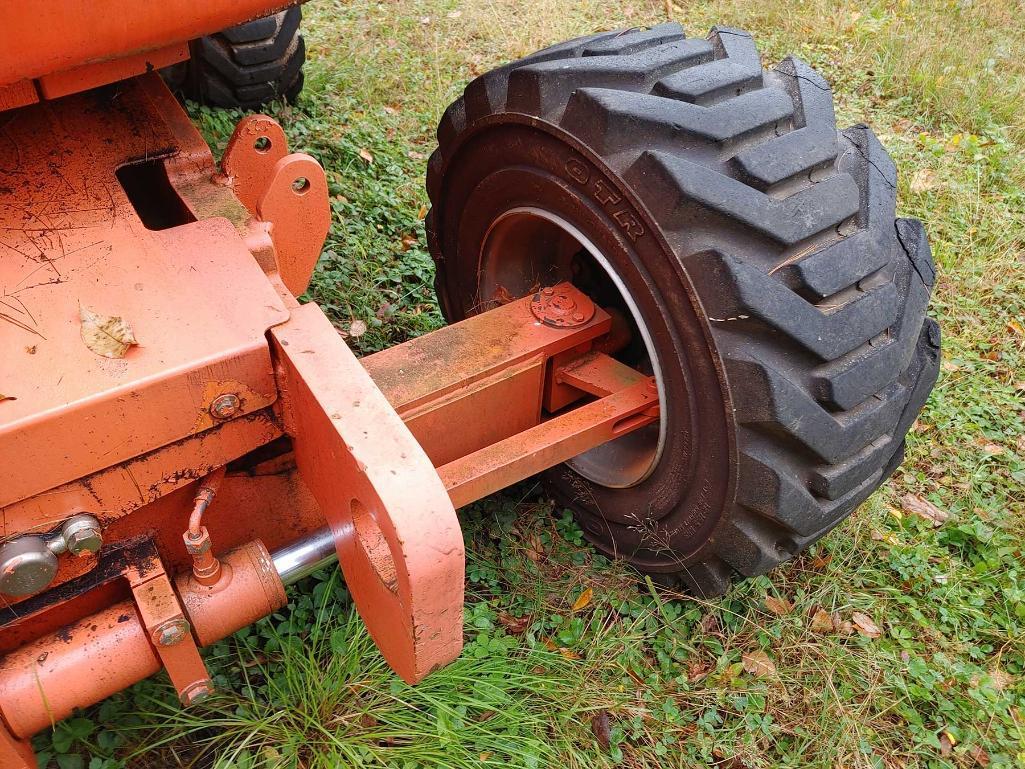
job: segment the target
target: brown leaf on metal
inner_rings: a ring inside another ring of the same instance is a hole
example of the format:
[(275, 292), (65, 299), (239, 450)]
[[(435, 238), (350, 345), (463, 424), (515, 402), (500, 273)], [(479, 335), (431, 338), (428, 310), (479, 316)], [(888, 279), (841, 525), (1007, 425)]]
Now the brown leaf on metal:
[(601, 710), (591, 718), (591, 730), (600, 746), (607, 751), (611, 747), (610, 717), (607, 710)]
[(834, 621), (831, 615), (822, 608), (818, 608), (811, 617), (810, 629), (814, 632), (820, 634), (832, 633), (835, 629)]
[(572, 605), (572, 611), (578, 611), (584, 608), (590, 604), (593, 597), (593, 590), (590, 588), (586, 588), (580, 595)]
[(758, 650), (742, 655), (742, 664), (745, 671), (759, 677), (767, 676), (775, 674), (776, 668), (774, 664), (765, 651)]
[(794, 607), (790, 601), (785, 598), (781, 598), (767, 595), (764, 600), (766, 608), (772, 613), (778, 616), (783, 616), (790, 613)]
[(927, 500), (909, 493), (904, 495), (901, 501), (902, 509), (907, 512), (916, 515), (929, 522), (935, 527), (939, 527), (950, 518), (950, 514)]
[(869, 638), (877, 638), (882, 635), (882, 631), (868, 615), (861, 612), (854, 612), (852, 615), (853, 624), (858, 633)]
[(129, 323), (119, 316), (107, 316), (96, 313), (80, 305), (81, 337), (88, 348), (96, 354), (109, 358), (122, 358), (131, 346), (138, 344), (131, 327)]

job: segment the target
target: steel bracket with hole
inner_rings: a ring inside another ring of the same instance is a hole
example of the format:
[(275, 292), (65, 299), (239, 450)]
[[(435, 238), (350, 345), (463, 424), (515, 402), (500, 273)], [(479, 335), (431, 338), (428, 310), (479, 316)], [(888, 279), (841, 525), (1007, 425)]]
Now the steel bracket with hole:
[(284, 285), (296, 297), (305, 292), (328, 231), (331, 217), (325, 172), (315, 159), (304, 153), (289, 153), (285, 135), (277, 121), (263, 115), (251, 115), (241, 120), (232, 135), (221, 163), (222, 172), (238, 198), (258, 221), (269, 225), (269, 234), (274, 247), (277, 270)]
[(330, 525), (347, 586), (371, 636), (390, 665), (405, 680), (412, 683), (455, 658), (461, 649), (464, 564), (463, 538), (453, 504), (427, 453), (317, 305), (307, 304), (293, 310), (290, 321), (271, 330), (285, 425), (293, 440), (297, 468)]

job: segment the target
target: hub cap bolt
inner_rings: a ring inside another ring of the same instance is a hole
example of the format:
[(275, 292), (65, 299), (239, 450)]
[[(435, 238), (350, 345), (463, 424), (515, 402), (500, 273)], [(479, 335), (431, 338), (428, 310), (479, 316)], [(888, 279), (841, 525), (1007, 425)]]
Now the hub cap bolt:
[(209, 408), (209, 412), (215, 419), (228, 419), (236, 415), (239, 411), (241, 407), (241, 403), (239, 397), (232, 393), (226, 393), (218, 396), (213, 400)]
[(536, 318), (545, 325), (556, 328), (574, 328), (585, 324), (594, 317), (596, 308), (592, 300), (569, 284), (564, 283), (554, 287), (545, 287), (535, 294), (530, 305), (531, 311)]

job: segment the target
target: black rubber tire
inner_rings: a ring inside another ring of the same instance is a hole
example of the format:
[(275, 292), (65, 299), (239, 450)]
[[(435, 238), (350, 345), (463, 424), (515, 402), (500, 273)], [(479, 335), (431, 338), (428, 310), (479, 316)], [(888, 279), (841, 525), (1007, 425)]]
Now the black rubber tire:
[(300, 33), (301, 9), (297, 5), (284, 11), (248, 22), (196, 40), (190, 44), (191, 59), (164, 73), (172, 88), (190, 100), (211, 106), (226, 108), (257, 109), (275, 100), (294, 101), (302, 90), (305, 43)]
[(574, 510), (588, 538), (604, 552), (629, 559), (641, 570), (705, 596), (723, 594), (734, 575), (757, 576), (799, 553), (843, 520), (890, 475), (903, 459), (904, 436), (924, 404), (938, 374), (940, 331), (925, 315), (935, 273), (924, 229), (919, 220), (895, 219), (896, 168), (869, 128), (859, 125), (837, 133), (829, 85), (808, 66), (792, 57), (766, 72), (751, 37), (742, 31), (716, 27), (706, 39), (687, 39), (678, 24), (600, 34), (557, 45), (475, 79), (445, 114), (438, 129), (439, 147), (430, 160), (428, 238), (437, 266), (436, 290), (446, 319), (454, 322), (489, 306), (490, 296), (481, 296), (484, 244), (493, 223), (508, 210), (529, 205), (559, 215), (600, 248), (631, 294), (652, 336), (663, 371), (668, 427), (661, 459), (648, 478), (629, 488), (600, 487), (563, 466), (546, 474), (556, 499)]

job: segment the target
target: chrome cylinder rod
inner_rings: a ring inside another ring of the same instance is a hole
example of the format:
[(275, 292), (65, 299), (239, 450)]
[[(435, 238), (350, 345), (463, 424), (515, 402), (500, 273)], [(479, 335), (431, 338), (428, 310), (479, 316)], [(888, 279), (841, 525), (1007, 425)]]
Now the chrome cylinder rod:
[(324, 566), (337, 561), (337, 555), (332, 532), (328, 526), (305, 538), (282, 548), (272, 554), (273, 563), (285, 587), (296, 583)]

